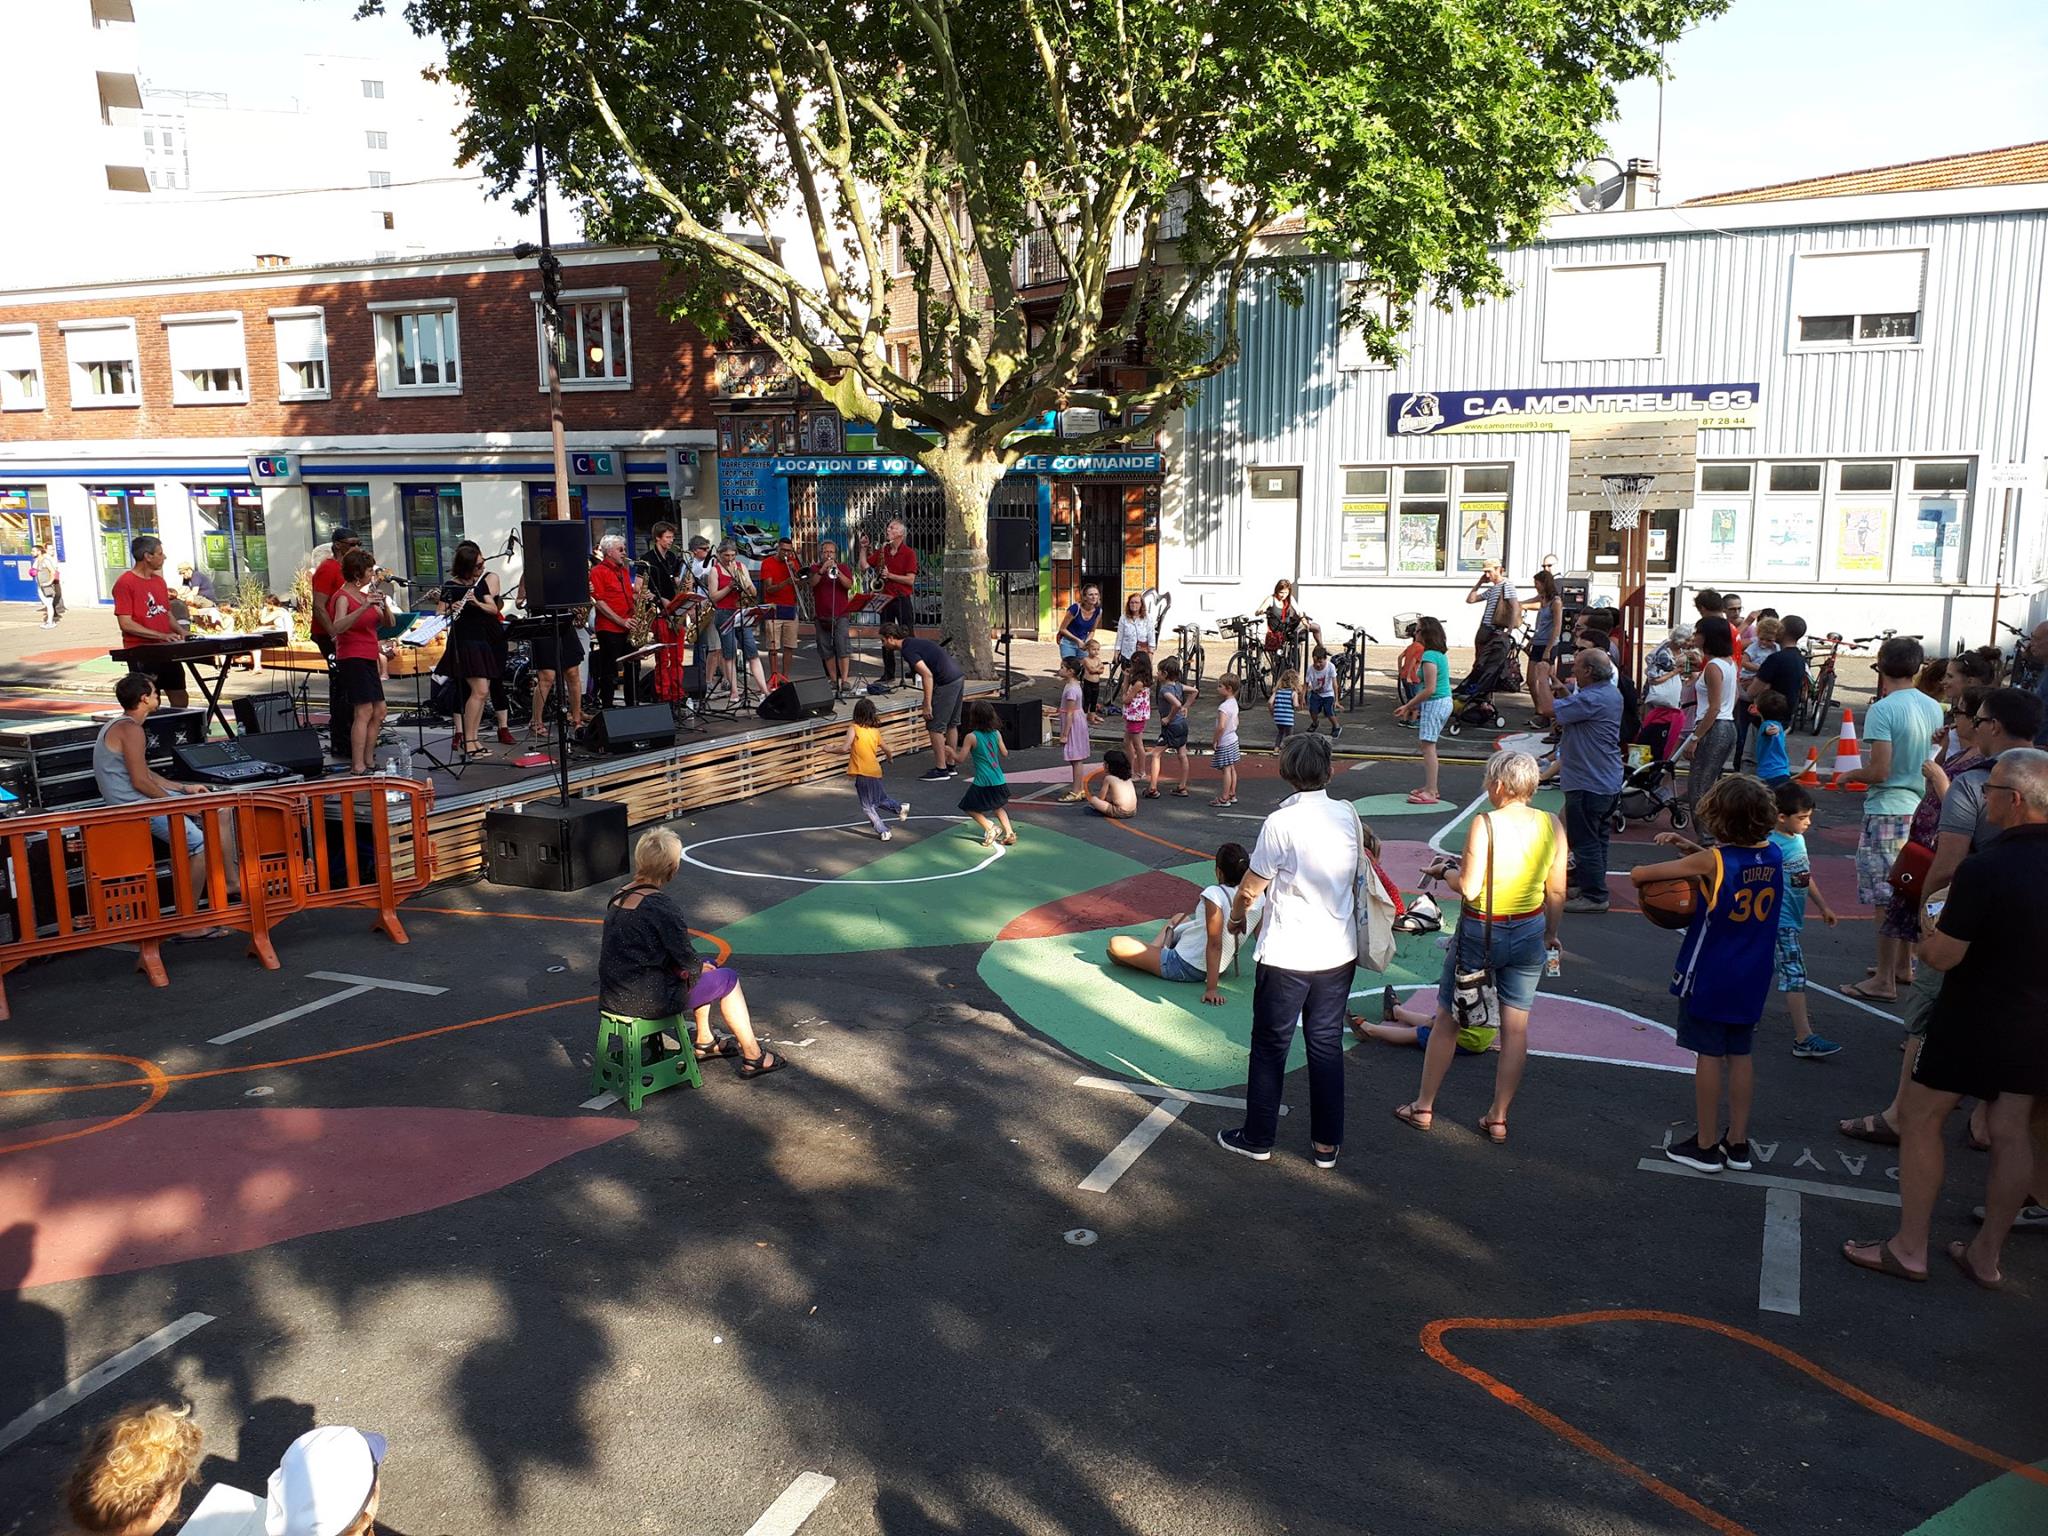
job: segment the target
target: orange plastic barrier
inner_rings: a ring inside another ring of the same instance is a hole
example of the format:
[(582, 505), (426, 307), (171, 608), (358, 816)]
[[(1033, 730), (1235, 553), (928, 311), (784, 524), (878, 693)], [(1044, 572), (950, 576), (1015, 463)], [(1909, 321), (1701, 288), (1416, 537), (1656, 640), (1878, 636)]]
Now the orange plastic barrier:
[[(0, 846), (8, 860), (14, 938), (0, 946), (0, 977), (36, 959), (128, 942), (139, 945), (137, 965), (157, 987), (169, 985), (160, 949), (166, 938), (222, 926), (248, 934), (248, 953), (270, 969), (279, 967), (269, 930), (290, 913), (314, 907), (365, 906), (377, 909), (375, 928), (404, 944), (397, 905), (432, 882), (431, 852), (425, 830), (432, 789), (409, 780), (351, 778), (39, 815), (0, 823)], [(148, 823), (159, 814), (198, 821), (203, 840), (198, 884), (185, 850), (182, 825), (171, 826), (170, 848), (160, 856)], [(394, 836), (391, 794), (400, 798), (409, 837)], [(170, 895), (164, 900), (159, 858), (169, 865)], [(0, 984), (0, 1021), (10, 1017), (4, 984)]]

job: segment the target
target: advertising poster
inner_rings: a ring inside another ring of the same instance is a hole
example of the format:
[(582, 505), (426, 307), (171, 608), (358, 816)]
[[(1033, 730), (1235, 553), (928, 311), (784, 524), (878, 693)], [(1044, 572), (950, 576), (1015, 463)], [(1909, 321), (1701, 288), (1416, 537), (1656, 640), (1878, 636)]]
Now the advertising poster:
[(1692, 515), (1697, 521), (1696, 546), (1693, 562), (1694, 574), (1719, 577), (1738, 577), (1747, 573), (1748, 561), (1749, 508), (1747, 503), (1723, 503), (1704, 502), (1696, 506)]
[(1507, 506), (1505, 499), (1462, 500), (1459, 505), (1460, 522), (1457, 567), (1460, 571), (1475, 572), (1503, 561)]
[(231, 567), (228, 534), (209, 531), (202, 535), (204, 562), (205, 567), (210, 573), (225, 574)]
[(1817, 560), (1820, 510), (1817, 501), (1764, 502), (1757, 544), (1757, 573), (1759, 577), (1786, 576), (1811, 577)]
[(1934, 580), (1958, 574), (1957, 554), (1959, 550), (1961, 525), (1957, 503), (1950, 499), (1922, 501), (1915, 524), (1911, 531), (1910, 558), (1914, 567), (1912, 575)]
[(1340, 569), (1346, 573), (1385, 573), (1387, 566), (1387, 526), (1388, 504), (1384, 499), (1348, 499), (1342, 503)]
[(1669, 529), (1652, 526), (1648, 531), (1647, 560), (1653, 563), (1667, 562), (1669, 556)]
[(1888, 503), (1850, 504), (1837, 506), (1837, 536), (1836, 569), (1841, 573), (1870, 575), (1881, 573), (1886, 565), (1886, 541), (1890, 508)]
[(1400, 516), (1398, 526), (1398, 569), (1404, 573), (1434, 573), (1440, 569), (1439, 541), (1442, 518), (1440, 513), (1404, 513)]

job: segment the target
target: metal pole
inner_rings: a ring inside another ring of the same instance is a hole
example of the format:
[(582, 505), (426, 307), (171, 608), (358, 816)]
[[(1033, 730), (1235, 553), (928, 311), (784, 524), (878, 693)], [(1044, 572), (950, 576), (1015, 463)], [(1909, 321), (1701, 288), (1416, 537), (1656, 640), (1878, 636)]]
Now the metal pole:
[[(558, 355), (564, 337), (557, 323), (559, 314), (553, 292), (548, 292), (542, 309), (548, 345), (544, 348), (552, 450), (554, 486), (554, 519), (567, 519), (570, 514), (570, 492)], [(550, 242), (544, 148), (538, 137), (535, 144), (535, 157), (542, 270), (545, 288), (555, 287), (551, 278), (553, 257)]]
[(2003, 579), (2007, 561), (2014, 488), (2009, 485), (2003, 489), (2001, 525), (1995, 571), (1993, 603), (1991, 613), (1990, 645), (1994, 648), (2001, 648), (1998, 635)]

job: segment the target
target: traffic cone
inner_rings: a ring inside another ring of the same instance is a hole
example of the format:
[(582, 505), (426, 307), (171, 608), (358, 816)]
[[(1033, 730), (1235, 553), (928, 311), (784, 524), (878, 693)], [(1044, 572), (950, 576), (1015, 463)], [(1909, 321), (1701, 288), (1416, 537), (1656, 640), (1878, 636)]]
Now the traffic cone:
[(1831, 790), (1842, 790), (1848, 787), (1844, 782), (1847, 777), (1861, 769), (1862, 763), (1852, 710), (1844, 706), (1840, 735), (1836, 739), (1831, 779), (1826, 787)]
[(1810, 747), (1807, 762), (1803, 771), (1794, 782), (1805, 787), (1818, 787), (1820, 783), (1818, 772), (1818, 747)]

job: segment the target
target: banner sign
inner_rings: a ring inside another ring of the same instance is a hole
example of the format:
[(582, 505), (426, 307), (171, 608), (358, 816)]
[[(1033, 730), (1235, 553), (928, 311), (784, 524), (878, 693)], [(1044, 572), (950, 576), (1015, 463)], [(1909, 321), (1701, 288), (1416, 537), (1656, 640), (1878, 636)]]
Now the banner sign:
[(1607, 386), (1395, 393), (1388, 400), (1388, 433), (1403, 436), (1511, 432), (1565, 431), (1584, 421), (1691, 421), (1701, 428), (1753, 428), (1761, 390), (1753, 383), (1666, 386)]
[[(1021, 456), (1008, 472), (1012, 475), (1164, 475), (1164, 455), (1148, 451), (1124, 453), (1074, 454), (1033, 454)], [(768, 461), (774, 477), (839, 477), (848, 476), (883, 477), (921, 476), (926, 472), (907, 457), (888, 455), (838, 455), (830, 456), (779, 456)]]

